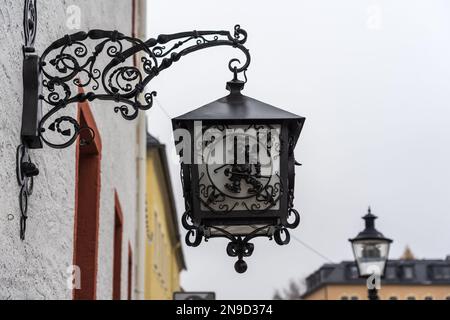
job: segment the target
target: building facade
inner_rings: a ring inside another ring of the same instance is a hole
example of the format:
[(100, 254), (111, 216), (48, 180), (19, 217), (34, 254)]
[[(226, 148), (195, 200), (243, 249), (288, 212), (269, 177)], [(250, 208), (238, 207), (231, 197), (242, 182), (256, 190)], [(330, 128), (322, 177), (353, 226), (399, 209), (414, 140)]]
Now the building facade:
[[(381, 300), (450, 300), (450, 256), (445, 259), (416, 259), (411, 256), (409, 257), (405, 256), (397, 260), (389, 260), (386, 267), (385, 276), (381, 281), (381, 288), (377, 291)], [(346, 261), (336, 264), (325, 264), (312, 274), (306, 278), (306, 292), (302, 295), (302, 299), (309, 300), (363, 300), (367, 299), (367, 289), (365, 280), (359, 278), (357, 267), (354, 262)]]
[[(134, 121), (127, 121), (114, 112), (114, 104), (95, 100), (66, 108), (67, 114), (90, 126), (96, 133), (94, 141), (86, 147), (76, 143), (66, 149), (53, 149), (46, 146), (42, 149), (30, 150), (30, 155), (39, 168), (40, 173), (34, 180), (34, 191), (28, 202), (28, 217), (25, 241), (19, 239), (19, 224), (20, 212), (18, 200), (19, 189), (16, 178), (16, 149), (20, 142), (23, 85), (22, 80), (23, 11), (25, 1), (9, 0), (0, 0), (0, 40), (2, 48), (0, 54), (0, 231), (0, 299), (144, 299), (144, 269), (136, 267), (145, 260), (144, 242), (145, 234), (145, 157), (146, 147), (144, 114)], [(37, 2), (38, 24), (35, 48), (39, 54), (55, 40), (67, 34), (90, 29), (119, 30), (123, 33), (142, 37), (145, 30), (145, 0), (115, 0), (112, 6), (110, 0), (79, 0), (75, 1), (47, 0)]]
[(146, 254), (145, 271), (145, 299), (163, 299), (167, 300), (172, 299), (173, 293), (181, 290), (180, 285), (180, 274), (186, 267), (180, 240), (178, 221), (171, 182), (165, 147), (157, 139), (150, 135), (147, 135), (147, 199), (146, 222), (146, 241), (145, 250)]

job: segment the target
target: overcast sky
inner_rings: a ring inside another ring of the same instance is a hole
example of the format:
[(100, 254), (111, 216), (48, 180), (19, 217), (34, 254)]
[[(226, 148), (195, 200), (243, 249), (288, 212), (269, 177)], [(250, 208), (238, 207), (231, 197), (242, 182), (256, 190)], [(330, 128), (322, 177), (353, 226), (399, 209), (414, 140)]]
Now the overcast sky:
[[(295, 207), (301, 212), (302, 222), (291, 234), (321, 253), (322, 257), (292, 238), (289, 245), (281, 247), (266, 239), (256, 240), (254, 255), (247, 259), (248, 272), (236, 275), (233, 266), (235, 259), (225, 255), (226, 241), (213, 239), (196, 248), (184, 247), (188, 270), (182, 274), (182, 287), (188, 291), (216, 291), (218, 299), (270, 299), (276, 289), (286, 286), (290, 279), (302, 279), (329, 260), (336, 262), (353, 258), (348, 240), (363, 228), (362, 217), (370, 204), (377, 217), (378, 230), (394, 240), (390, 256), (398, 259), (407, 244), (418, 258), (444, 258), (450, 250), (450, 2), (445, 0), (385, 0), (294, 0), (290, 1), (242, 0), (215, 1), (209, 0), (150, 0), (148, 9), (149, 35), (194, 30), (231, 30), (236, 22), (249, 32), (247, 46), (253, 56), (244, 94), (306, 117), (306, 122), (296, 150), (296, 157), (304, 166), (297, 167)], [(225, 84), (232, 77), (227, 68), (228, 60), (238, 53), (231, 48), (218, 47), (197, 52), (182, 59), (155, 79), (152, 89), (158, 91), (157, 104), (148, 112), (149, 131), (169, 146), (173, 144), (170, 119), (226, 95)], [(171, 168), (179, 215), (184, 211), (177, 163), (173, 162)]]

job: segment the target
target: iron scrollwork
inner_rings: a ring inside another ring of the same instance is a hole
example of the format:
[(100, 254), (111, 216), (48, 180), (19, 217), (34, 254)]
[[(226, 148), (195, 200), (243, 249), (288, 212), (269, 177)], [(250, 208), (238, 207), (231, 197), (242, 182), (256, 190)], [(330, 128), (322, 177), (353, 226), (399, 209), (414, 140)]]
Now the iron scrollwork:
[[(55, 41), (45, 50), (40, 58), (40, 65), (44, 79), (43, 84), (45, 92), (41, 98), (52, 108), (43, 116), (39, 126), (39, 134), (43, 142), (54, 148), (66, 148), (75, 142), (82, 128), (74, 118), (70, 116), (57, 117), (56, 114), (71, 104), (80, 102), (98, 100), (110, 101), (115, 104), (114, 111), (127, 120), (134, 120), (140, 111), (151, 109), (156, 91), (146, 92), (147, 84), (162, 71), (168, 68), (182, 57), (190, 53), (206, 48), (218, 46), (230, 46), (238, 49), (243, 52), (246, 60), (240, 65), (240, 59), (231, 59), (228, 66), (230, 71), (239, 73), (246, 70), (250, 62), (249, 50), (244, 47), (247, 37), (247, 32), (236, 25), (233, 34), (228, 31), (193, 31), (160, 36), (145, 41), (124, 35), (117, 31), (92, 30), (88, 32), (78, 32)], [(64, 137), (63, 142), (51, 141), (46, 135), (49, 131), (55, 132)], [(141, 55), (139, 60), (134, 66), (129, 60), (137, 55)], [(90, 53), (87, 44), (90, 41), (95, 43), (94, 50)], [(64, 124), (66, 129), (56, 130)]]
[(20, 239), (23, 240), (25, 239), (26, 224), (28, 216), (28, 197), (32, 195), (34, 183), (33, 177), (37, 175), (39, 171), (35, 164), (31, 160), (28, 149), (25, 145), (21, 144), (17, 149), (16, 154), (16, 171), (17, 181), (20, 188), (19, 196), (20, 216)]
[(191, 204), (189, 200), (191, 196), (191, 189), (190, 185), (191, 181), (191, 166), (181, 163), (180, 170), (180, 175), (183, 192), (183, 196), (185, 200), (185, 208), (186, 210), (182, 216), (181, 221), (183, 226), (187, 232), (185, 238), (185, 242), (188, 246), (197, 247), (201, 242), (204, 235), (204, 229), (193, 222), (192, 215), (192, 211)]

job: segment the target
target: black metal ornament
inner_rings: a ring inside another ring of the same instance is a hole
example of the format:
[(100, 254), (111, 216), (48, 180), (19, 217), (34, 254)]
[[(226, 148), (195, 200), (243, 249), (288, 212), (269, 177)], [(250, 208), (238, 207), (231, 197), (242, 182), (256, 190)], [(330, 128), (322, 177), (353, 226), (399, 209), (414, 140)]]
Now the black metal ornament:
[[(234, 35), (227, 31), (195, 31), (159, 36), (145, 41), (124, 35), (117, 31), (92, 30), (88, 32), (80, 32), (66, 36), (54, 42), (45, 50), (40, 58), (40, 65), (44, 79), (43, 84), (45, 93), (41, 98), (52, 108), (42, 117), (37, 134), (42, 141), (53, 148), (66, 148), (75, 142), (82, 128), (75, 119), (69, 116), (53, 117), (71, 104), (86, 101), (101, 100), (110, 101), (115, 104), (114, 111), (127, 120), (134, 120), (140, 111), (151, 109), (156, 91), (146, 92), (147, 84), (162, 71), (168, 68), (183, 56), (201, 49), (218, 46), (231, 46), (237, 48), (243, 52), (246, 58), (245, 63), (236, 70), (240, 72), (245, 71), (250, 62), (250, 57), (248, 51), (243, 45), (246, 40), (247, 33), (237, 25), (234, 30)], [(49, 140), (46, 136), (46, 131), (56, 131), (65, 138), (63, 142), (56, 142)], [(141, 55), (137, 66), (132, 65), (130, 60), (137, 54)], [(229, 64), (230, 70), (234, 70), (234, 64), (239, 63), (239, 59), (232, 59)], [(89, 40), (95, 49), (90, 53), (87, 45)], [(72, 91), (74, 87), (81, 88), (87, 92)]]

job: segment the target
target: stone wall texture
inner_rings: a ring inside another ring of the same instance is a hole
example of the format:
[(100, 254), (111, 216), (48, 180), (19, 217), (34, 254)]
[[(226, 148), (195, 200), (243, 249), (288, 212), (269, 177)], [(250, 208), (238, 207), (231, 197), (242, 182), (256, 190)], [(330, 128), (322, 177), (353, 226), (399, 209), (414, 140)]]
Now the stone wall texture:
[[(52, 149), (46, 146), (42, 149), (31, 150), (31, 157), (41, 170), (35, 181), (34, 192), (29, 200), (27, 232), (25, 242), (19, 239), (19, 221), (20, 213), (18, 201), (19, 188), (15, 177), (15, 152), (20, 140), (23, 89), (22, 84), (23, 4), (22, 0), (0, 0), (0, 284), (0, 299), (72, 299), (72, 291), (67, 287), (68, 269), (72, 264), (73, 256), (75, 173), (75, 145), (63, 150)], [(118, 192), (124, 216), (122, 283), (122, 297), (126, 298), (128, 243), (134, 248), (137, 186), (136, 176), (137, 122), (124, 120), (121, 116), (113, 112), (114, 104), (94, 101), (91, 106), (101, 137), (103, 148), (101, 164), (101, 187), (97, 299), (112, 299), (112, 277), (114, 214), (114, 189)], [(36, 40), (36, 50), (41, 53), (53, 40), (80, 30), (69, 30), (66, 24), (68, 16), (67, 9), (71, 4), (80, 7), (81, 19), (80, 31), (95, 28), (117, 30), (131, 35), (132, 21), (132, 0), (38, 0), (38, 30)], [(72, 104), (70, 114), (75, 115), (76, 107)]]

